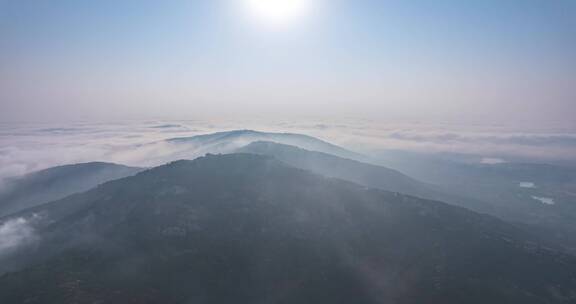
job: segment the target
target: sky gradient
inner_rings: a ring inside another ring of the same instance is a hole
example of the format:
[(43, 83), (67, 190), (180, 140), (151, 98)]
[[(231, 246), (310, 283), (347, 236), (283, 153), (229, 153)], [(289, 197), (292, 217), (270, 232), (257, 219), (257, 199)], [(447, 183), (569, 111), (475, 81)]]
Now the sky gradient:
[(314, 12), (290, 26), (278, 28), (255, 22), (242, 8), (242, 0), (111, 1), (33, 0), (0, 0), (0, 120), (62, 120), (160, 116), (182, 118), (247, 115), (348, 117), (407, 120), (452, 120), (498, 122), (571, 123), (576, 115), (576, 0), (486, 0), (482, 1), (426, 0), (314, 0)]

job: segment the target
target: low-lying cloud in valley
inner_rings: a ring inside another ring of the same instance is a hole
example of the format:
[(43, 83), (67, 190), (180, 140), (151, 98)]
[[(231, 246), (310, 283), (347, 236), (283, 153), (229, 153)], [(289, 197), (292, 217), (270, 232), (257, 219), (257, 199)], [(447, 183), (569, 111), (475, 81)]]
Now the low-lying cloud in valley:
[(484, 159), (517, 159), (541, 162), (558, 161), (576, 162), (576, 133), (566, 128), (553, 128), (524, 132), (502, 126), (477, 126), (453, 124), (398, 124), (359, 120), (326, 121), (318, 120), (272, 122), (263, 119), (250, 121), (202, 121), (198, 120), (158, 121), (132, 121), (120, 123), (73, 123), (65, 125), (39, 124), (0, 124), (0, 180), (57, 165), (95, 161), (103, 161), (143, 167), (158, 165), (172, 160), (199, 156), (189, 147), (167, 143), (166, 139), (238, 129), (254, 129), (263, 131), (301, 133), (311, 135), (361, 153), (374, 154), (384, 150), (413, 151), (427, 153), (460, 153), (477, 157), (479, 163)]

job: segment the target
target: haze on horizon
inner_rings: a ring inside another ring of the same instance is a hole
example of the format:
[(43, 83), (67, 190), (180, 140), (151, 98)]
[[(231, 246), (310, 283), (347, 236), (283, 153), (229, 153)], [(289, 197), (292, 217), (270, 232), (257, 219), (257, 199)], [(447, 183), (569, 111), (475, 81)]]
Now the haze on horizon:
[(542, 123), (572, 123), (576, 114), (576, 2), (568, 0), (455, 1), (394, 0), (382, 1), (274, 0), (284, 6), (281, 11), (255, 0), (95, 1), (41, 1), (1, 0), (0, 5), (0, 121), (59, 120), (167, 116), (176, 117), (254, 115), (277, 117), (285, 115), (321, 115), (333, 118), (350, 117), (377, 119), (399, 119), (528, 122), (536, 126)]

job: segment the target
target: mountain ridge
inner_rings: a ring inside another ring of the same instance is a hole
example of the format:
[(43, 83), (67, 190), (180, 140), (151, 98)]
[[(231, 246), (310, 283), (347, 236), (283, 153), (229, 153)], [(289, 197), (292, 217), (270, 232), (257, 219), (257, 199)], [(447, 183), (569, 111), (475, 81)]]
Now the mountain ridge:
[[(40, 217), (38, 228), (40, 242), (25, 248), (38, 253), (53, 252), (52, 256), (0, 277), (0, 301), (10, 303), (91, 303), (98, 301), (117, 303), (225, 303), (236, 302), (321, 303), (485, 303), (505, 300), (509, 303), (568, 303), (574, 299), (576, 262), (574, 258), (541, 248), (520, 230), (500, 220), (439, 202), (364, 187), (337, 179), (324, 177), (291, 167), (270, 157), (252, 154), (206, 155), (194, 160), (182, 160), (141, 172), (133, 176), (108, 182), (86, 192), (38, 207), (18, 217)], [(66, 244), (59, 251), (49, 248)]]
[(57, 166), (29, 173), (25, 175), (6, 180), (4, 188), (0, 193), (0, 217), (4, 215), (22, 210), (65, 197), (72, 194), (85, 191), (99, 184), (107, 181), (132, 175), (143, 170), (142, 168), (128, 166), (106, 162), (87, 162)]
[(356, 160), (343, 158), (323, 152), (311, 151), (295, 146), (263, 141), (251, 143), (236, 150), (237, 152), (252, 153), (274, 157), (292, 166), (314, 172), (326, 176), (339, 178), (370, 187), (417, 196), (422, 198), (442, 201), (454, 205), (471, 209), (477, 212), (489, 213), (492, 207), (490, 203), (471, 199), (466, 197), (453, 195), (446, 192), (432, 184), (422, 182), (404, 174), (400, 171), (377, 165)]
[(308, 135), (295, 133), (286, 133), (264, 132), (252, 130), (233, 130), (199, 135), (188, 137), (183, 137), (167, 139), (166, 142), (174, 144), (199, 144), (205, 153), (229, 153), (238, 148), (251, 142), (263, 140), (276, 142), (298, 146), (311, 150), (324, 152), (348, 158), (357, 159), (363, 159), (367, 156), (349, 150), (320, 139)]

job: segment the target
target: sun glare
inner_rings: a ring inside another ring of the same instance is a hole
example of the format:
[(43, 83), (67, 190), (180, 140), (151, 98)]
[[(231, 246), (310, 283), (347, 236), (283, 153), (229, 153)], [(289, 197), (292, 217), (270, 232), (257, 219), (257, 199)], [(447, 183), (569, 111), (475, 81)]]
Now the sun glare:
[(242, 0), (245, 2), (245, 6), (249, 14), (258, 21), (269, 25), (282, 26), (294, 24), (311, 12), (312, 6), (311, 0)]

